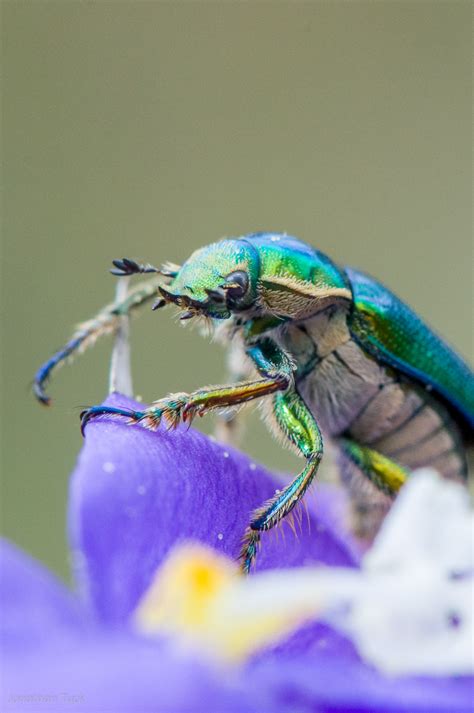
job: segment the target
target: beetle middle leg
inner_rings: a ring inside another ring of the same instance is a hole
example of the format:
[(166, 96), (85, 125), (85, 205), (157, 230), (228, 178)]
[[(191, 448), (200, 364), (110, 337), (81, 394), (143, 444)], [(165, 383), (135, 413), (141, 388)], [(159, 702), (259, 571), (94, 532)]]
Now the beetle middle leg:
[(317, 423), (302, 399), (296, 391), (292, 390), (285, 393), (277, 393), (273, 398), (273, 413), (279, 427), (298, 450), (307, 460), (306, 466), (298, 476), (280, 493), (266, 502), (262, 507), (253, 512), (250, 524), (245, 533), (240, 556), (242, 571), (248, 573), (255, 559), (262, 532), (271, 529), (281, 521), (302, 499), (312, 482), (317, 472), (323, 451), (322, 437)]

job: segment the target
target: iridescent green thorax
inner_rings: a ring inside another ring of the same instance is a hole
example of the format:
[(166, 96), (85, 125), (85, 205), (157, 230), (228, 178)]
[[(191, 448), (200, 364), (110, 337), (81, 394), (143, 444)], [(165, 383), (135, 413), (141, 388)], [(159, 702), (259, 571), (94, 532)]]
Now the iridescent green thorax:
[(261, 264), (260, 277), (262, 282), (274, 283), (275, 279), (286, 278), (316, 286), (321, 288), (342, 289), (347, 287), (347, 280), (342, 270), (324, 254), (310, 246), (306, 245), (292, 236), (281, 234), (256, 234), (245, 239), (259, 251)]
[(262, 308), (270, 314), (286, 319), (304, 319), (316, 313), (330, 304), (341, 300), (348, 301), (352, 298), (344, 272), (323, 254), (293, 237), (282, 234), (254, 234), (243, 239), (259, 251), (260, 263), (259, 296)]

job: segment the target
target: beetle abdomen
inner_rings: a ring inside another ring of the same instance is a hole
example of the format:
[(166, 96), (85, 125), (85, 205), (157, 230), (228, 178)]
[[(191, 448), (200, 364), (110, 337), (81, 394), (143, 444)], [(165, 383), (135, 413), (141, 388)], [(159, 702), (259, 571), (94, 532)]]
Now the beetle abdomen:
[(460, 478), (465, 476), (466, 466), (462, 443), (457, 427), (444, 406), (432, 394), (389, 367), (379, 363), (353, 340), (347, 327), (344, 312), (332, 309), (299, 325), (291, 325), (281, 337), (285, 347), (296, 359), (298, 366), (296, 377), (298, 390), (315, 416), (323, 431), (333, 438), (344, 435), (363, 445), (367, 445), (410, 469), (430, 465), (447, 477)]

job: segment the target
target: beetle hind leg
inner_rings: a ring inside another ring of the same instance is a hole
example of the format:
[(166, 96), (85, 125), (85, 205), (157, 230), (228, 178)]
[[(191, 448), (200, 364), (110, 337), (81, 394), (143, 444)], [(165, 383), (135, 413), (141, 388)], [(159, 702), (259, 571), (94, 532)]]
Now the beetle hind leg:
[(378, 532), (384, 518), (391, 506), (394, 498), (406, 479), (408, 471), (373, 449), (360, 445), (349, 439), (340, 439), (338, 443), (340, 450), (340, 470), (343, 483), (348, 492), (350, 503), (350, 527), (353, 534), (365, 545), (370, 545)]
[(395, 496), (405, 482), (408, 474), (408, 471), (391, 459), (368, 447), (357, 444), (356, 442), (348, 439), (340, 439), (339, 444), (347, 456), (381, 492), (391, 497)]

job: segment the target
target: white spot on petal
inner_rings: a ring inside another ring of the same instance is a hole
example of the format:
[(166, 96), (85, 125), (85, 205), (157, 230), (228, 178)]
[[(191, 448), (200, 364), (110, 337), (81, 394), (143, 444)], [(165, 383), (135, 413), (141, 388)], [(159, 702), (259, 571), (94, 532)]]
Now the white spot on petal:
[(217, 537), (219, 541), (220, 540), (223, 540), (223, 535), (222, 533), (218, 533)]
[(255, 463), (251, 462), (253, 463), (250, 463), (250, 470), (255, 471), (257, 467)]
[(223, 454), (224, 458), (228, 458), (229, 457), (229, 453), (228, 451), (224, 451)]
[(107, 461), (105, 462), (104, 462), (102, 467), (103, 471), (107, 473), (111, 473), (115, 472), (116, 468), (116, 466), (113, 462)]

